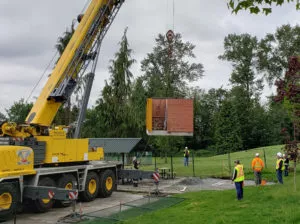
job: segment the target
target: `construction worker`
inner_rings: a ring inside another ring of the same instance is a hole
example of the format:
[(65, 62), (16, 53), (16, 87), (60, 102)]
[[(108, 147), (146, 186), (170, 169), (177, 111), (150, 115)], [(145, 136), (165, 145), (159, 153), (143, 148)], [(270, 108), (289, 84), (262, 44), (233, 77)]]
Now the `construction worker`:
[(190, 153), (187, 146), (186, 148), (185, 146), (184, 155), (184, 166), (188, 166), (189, 162), (189, 153)]
[(289, 168), (289, 160), (288, 155), (284, 154), (283, 155), (283, 160), (285, 168), (284, 171), (284, 176), (288, 176)]
[(257, 153), (256, 152), (255, 157), (252, 161), (251, 166), (254, 173), (255, 181), (256, 186), (261, 184), (261, 173), (264, 167), (264, 162), (259, 157), (259, 153)]
[(133, 160), (133, 165), (135, 169), (139, 169), (139, 167), (140, 163), (138, 161), (136, 156), (134, 156), (132, 162)]
[(234, 160), (235, 166), (233, 174), (232, 180), (235, 184), (237, 195), (237, 200), (239, 200), (243, 199), (243, 192), (244, 178), (244, 174), (243, 165), (239, 163), (241, 162), (238, 160), (236, 160), (235, 162)]
[(282, 172), (285, 168), (284, 166), (282, 153), (278, 152), (276, 155), (277, 159), (276, 164), (276, 175), (279, 183), (282, 184), (283, 184), (282, 173)]
[[(136, 170), (140, 168), (139, 167), (140, 163), (138, 162), (137, 157), (134, 156), (132, 161), (133, 163), (133, 165)], [(138, 187), (138, 179), (137, 178), (133, 178), (133, 185), (134, 187)]]

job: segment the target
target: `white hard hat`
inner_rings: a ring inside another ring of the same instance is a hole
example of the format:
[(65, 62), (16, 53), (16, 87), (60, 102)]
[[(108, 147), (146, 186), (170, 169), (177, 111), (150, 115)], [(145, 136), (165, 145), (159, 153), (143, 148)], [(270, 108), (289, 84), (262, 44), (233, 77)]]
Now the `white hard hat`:
[(188, 147), (185, 147), (185, 149), (188, 149)]
[(134, 161), (137, 159), (134, 155), (133, 160)]
[(278, 152), (277, 155), (278, 157), (282, 157), (282, 153), (280, 152)]
[(254, 155), (258, 157), (259, 155), (259, 153), (257, 153)]

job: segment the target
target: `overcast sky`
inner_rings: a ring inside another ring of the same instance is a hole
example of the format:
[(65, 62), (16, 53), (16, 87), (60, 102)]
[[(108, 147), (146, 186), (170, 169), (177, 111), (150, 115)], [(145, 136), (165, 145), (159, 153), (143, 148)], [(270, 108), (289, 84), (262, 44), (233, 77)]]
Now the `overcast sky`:
[[(0, 112), (4, 112), (8, 108), (16, 101), (29, 96), (31, 91), (38, 81), (55, 53), (55, 46), (57, 39), (66, 29), (82, 10), (87, 0), (53, 0), (49, 1), (33, 0), (0, 0)], [(195, 53), (197, 57), (197, 62), (201, 62), (205, 68), (204, 78), (194, 84), (205, 89), (224, 87), (228, 87), (228, 81), (231, 70), (231, 65), (216, 58), (223, 52), (223, 41), (225, 36), (231, 33), (241, 34), (246, 32), (262, 38), (266, 33), (273, 33), (277, 27), (288, 23), (295, 25), (300, 16), (293, 4), (287, 4), (283, 7), (273, 9), (273, 13), (269, 16), (259, 15), (251, 15), (247, 12), (243, 12), (236, 15), (231, 14), (227, 8), (225, 0), (174, 0), (175, 4), (174, 24), (175, 32), (180, 32), (185, 41), (189, 41), (196, 45)], [(140, 76), (140, 62), (154, 46), (154, 40), (158, 33), (164, 33), (173, 27), (173, 0), (126, 0), (107, 34), (103, 42), (97, 70), (89, 106), (93, 105), (99, 96), (104, 84), (104, 80), (109, 78), (108, 69), (109, 61), (117, 50), (119, 42), (124, 30), (128, 26), (128, 37), (130, 45), (134, 52), (133, 57), (138, 61), (133, 68), (134, 76)], [(33, 101), (39, 93), (47, 79), (47, 74), (29, 100)]]

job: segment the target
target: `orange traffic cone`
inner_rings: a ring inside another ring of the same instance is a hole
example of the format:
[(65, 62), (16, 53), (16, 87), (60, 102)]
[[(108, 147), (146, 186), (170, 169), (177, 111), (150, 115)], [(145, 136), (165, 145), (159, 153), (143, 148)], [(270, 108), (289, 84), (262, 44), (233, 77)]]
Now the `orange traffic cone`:
[(267, 182), (264, 178), (261, 182), (262, 187), (263, 186), (266, 185)]

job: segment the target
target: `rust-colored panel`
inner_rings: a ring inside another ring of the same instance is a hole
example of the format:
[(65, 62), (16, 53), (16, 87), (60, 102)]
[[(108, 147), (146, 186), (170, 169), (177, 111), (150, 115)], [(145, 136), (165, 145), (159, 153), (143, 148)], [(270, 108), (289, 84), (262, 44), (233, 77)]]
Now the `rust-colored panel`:
[(152, 131), (165, 131), (169, 134), (176, 133), (193, 133), (193, 99), (169, 99), (152, 99)]
[(167, 109), (168, 113), (167, 122), (167, 131), (170, 132), (193, 132), (193, 100), (191, 99), (168, 99), (167, 102)]
[(152, 109), (153, 107), (152, 116), (155, 117), (165, 117), (166, 100), (167, 99), (152, 99)]
[(153, 99), (152, 102), (152, 126), (153, 130), (166, 130), (165, 123), (166, 102), (166, 100), (164, 99)]

